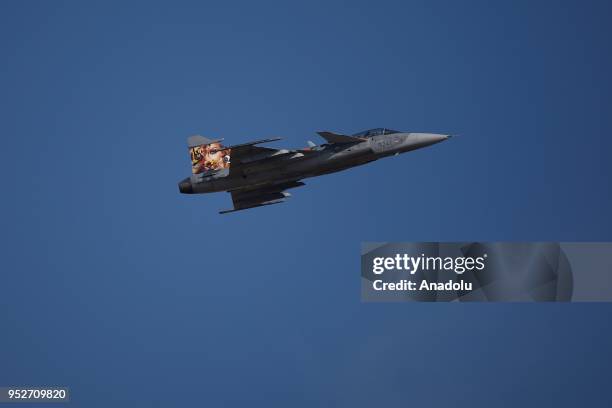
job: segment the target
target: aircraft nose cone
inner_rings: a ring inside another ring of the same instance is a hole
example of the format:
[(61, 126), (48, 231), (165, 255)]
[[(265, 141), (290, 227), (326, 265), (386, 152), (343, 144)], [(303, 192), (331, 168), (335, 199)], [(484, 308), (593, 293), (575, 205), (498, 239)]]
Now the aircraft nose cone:
[(189, 178), (187, 178), (179, 182), (179, 189), (180, 193), (187, 194), (192, 194), (193, 192), (193, 188), (191, 182)]
[(438, 134), (424, 133), (420, 135), (420, 143), (425, 146), (427, 146), (435, 144), (443, 141), (448, 139), (451, 135)]

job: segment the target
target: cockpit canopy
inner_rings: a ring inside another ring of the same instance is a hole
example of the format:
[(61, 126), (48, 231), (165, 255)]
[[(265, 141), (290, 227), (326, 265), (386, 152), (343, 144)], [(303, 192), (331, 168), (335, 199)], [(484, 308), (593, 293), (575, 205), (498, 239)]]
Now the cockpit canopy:
[(401, 133), (400, 132), (395, 130), (384, 128), (373, 128), (375, 129), (371, 129), (360, 132), (353, 135), (353, 136), (366, 138), (381, 135), (385, 135), (397, 133)]

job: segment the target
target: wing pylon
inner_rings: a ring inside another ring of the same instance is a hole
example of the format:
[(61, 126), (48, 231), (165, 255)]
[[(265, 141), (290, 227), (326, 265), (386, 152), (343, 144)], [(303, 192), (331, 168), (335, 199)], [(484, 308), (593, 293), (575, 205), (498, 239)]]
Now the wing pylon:
[(277, 204), (284, 202), (286, 198), (291, 197), (290, 193), (283, 191), (285, 190), (298, 187), (305, 185), (303, 182), (296, 180), (277, 184), (263, 185), (258, 187), (246, 189), (239, 189), (230, 191), (232, 198), (233, 208), (231, 209), (220, 211), (220, 214), (224, 214), (262, 206)]

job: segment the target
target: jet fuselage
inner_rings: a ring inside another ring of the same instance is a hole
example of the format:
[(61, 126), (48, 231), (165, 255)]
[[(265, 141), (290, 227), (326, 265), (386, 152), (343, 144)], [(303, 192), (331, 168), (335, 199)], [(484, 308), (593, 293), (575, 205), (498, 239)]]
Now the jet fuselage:
[(434, 144), (447, 139), (448, 135), (425, 133), (403, 133), (399, 133), (375, 135), (357, 143), (339, 143), (325, 144), (306, 151), (297, 150), (289, 154), (281, 155), (277, 158), (269, 157), (264, 160), (255, 160), (250, 163), (240, 163), (240, 171), (232, 172), (222, 177), (215, 176), (186, 178), (179, 183), (179, 188), (182, 193), (193, 194), (217, 192), (255, 187), (272, 183), (278, 183), (312, 177), (336, 172), (357, 166), (389, 156), (407, 152)]

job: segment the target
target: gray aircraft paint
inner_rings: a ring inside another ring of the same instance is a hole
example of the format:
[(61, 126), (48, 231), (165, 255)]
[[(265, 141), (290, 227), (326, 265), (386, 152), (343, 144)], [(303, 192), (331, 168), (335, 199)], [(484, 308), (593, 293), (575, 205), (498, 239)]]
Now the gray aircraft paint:
[[(260, 148), (253, 145), (279, 139), (266, 140), (227, 147), (232, 150), (231, 168), (214, 172), (195, 174), (179, 182), (179, 192), (186, 194), (196, 194), (229, 191), (234, 202), (234, 208), (223, 213), (283, 202), (290, 195), (282, 190), (303, 185), (299, 180), (344, 170), (386, 157), (407, 152), (432, 145), (448, 139), (450, 135), (427, 133), (411, 133), (399, 132), (362, 137), (342, 135), (331, 132), (318, 132), (328, 143), (307, 149), (295, 150)], [(210, 140), (200, 136), (188, 138), (189, 146)]]

